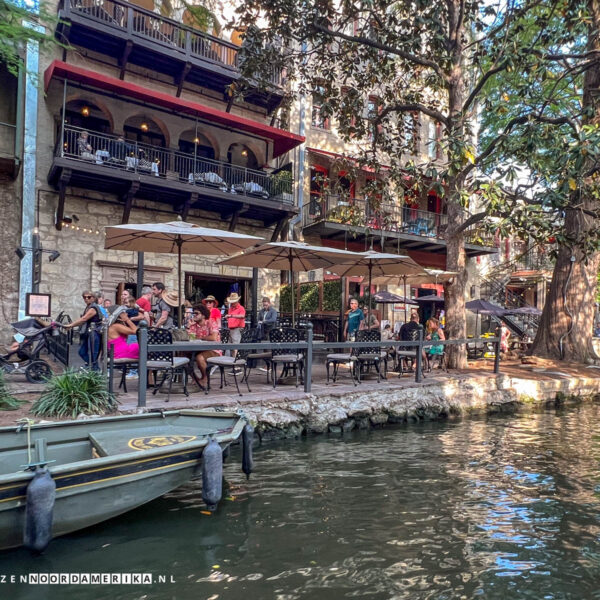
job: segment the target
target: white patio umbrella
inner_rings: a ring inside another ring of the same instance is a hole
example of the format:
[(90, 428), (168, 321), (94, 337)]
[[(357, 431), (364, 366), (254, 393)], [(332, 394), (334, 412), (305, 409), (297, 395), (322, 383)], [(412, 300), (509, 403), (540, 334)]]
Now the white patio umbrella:
[(219, 262), (217, 264), (265, 268), (277, 270), (290, 270), (290, 275), (292, 298), (292, 325), (295, 326), (294, 288), (293, 271), (308, 271), (323, 268), (335, 272), (335, 268), (344, 262), (348, 264), (357, 260), (358, 254), (353, 252), (331, 248), (310, 245), (295, 241), (288, 241), (284, 242), (269, 242), (246, 250), (239, 254)]
[[(401, 276), (393, 275), (386, 275), (374, 278), (373, 282), (376, 284), (389, 285), (394, 285), (398, 287), (403, 286), (405, 296), (410, 297), (410, 292), (407, 293), (407, 283), (417, 285), (435, 283), (433, 284), (444, 283), (450, 280), (458, 274), (457, 272), (438, 269), (424, 268), (424, 273), (418, 274), (406, 274)], [(406, 319), (406, 308), (405, 306), (405, 321)]]
[(231, 255), (257, 243), (263, 240), (263, 238), (217, 229), (203, 227), (195, 224), (181, 221), (174, 221), (165, 223), (131, 224), (105, 227), (105, 249), (109, 249), (178, 254), (178, 285), (179, 305), (178, 314), (179, 326), (182, 326), (181, 304), (183, 300), (181, 284), (181, 254), (216, 255)]
[[(381, 253), (372, 250), (367, 252), (357, 253), (357, 261), (353, 264), (345, 263), (336, 268), (332, 267), (330, 270), (341, 276), (362, 276), (368, 278), (369, 286), (369, 292), (373, 281), (373, 276), (377, 278), (385, 276), (420, 275), (425, 275), (426, 273), (422, 267), (408, 256), (395, 254)], [(369, 293), (368, 322), (370, 321), (371, 305), (371, 296)]]

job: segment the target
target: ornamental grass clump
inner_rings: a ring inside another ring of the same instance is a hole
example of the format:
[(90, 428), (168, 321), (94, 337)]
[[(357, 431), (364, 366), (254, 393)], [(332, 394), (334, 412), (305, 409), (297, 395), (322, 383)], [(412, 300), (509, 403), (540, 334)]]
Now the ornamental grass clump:
[(83, 369), (78, 371), (68, 370), (60, 375), (53, 376), (49, 381), (43, 395), (33, 404), (32, 413), (38, 416), (63, 417), (70, 417), (74, 418), (81, 414), (89, 415), (96, 414), (102, 414), (114, 411), (116, 407), (116, 402), (113, 396), (108, 392), (106, 376), (98, 372)]
[(0, 410), (17, 410), (24, 402), (15, 398), (10, 392), (6, 383), (4, 372), (0, 369)]

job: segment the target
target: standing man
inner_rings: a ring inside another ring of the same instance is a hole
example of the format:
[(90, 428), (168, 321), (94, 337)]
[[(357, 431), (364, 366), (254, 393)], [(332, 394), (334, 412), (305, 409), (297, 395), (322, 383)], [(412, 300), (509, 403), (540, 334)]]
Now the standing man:
[(152, 285), (152, 293), (155, 299), (155, 305), (153, 311), (153, 319), (154, 327), (163, 327), (167, 329), (173, 329), (174, 323), (172, 314), (173, 308), (164, 300), (165, 290), (165, 285), (161, 282), (157, 282)]
[(136, 303), (143, 312), (144, 318), (150, 326), (150, 315), (152, 307), (151, 305), (152, 297), (152, 288), (149, 286), (142, 286), (142, 295), (136, 301)]
[[(227, 321), (230, 334), (230, 343), (237, 344), (241, 342), (241, 336), (242, 330), (245, 326), (245, 318), (246, 312), (244, 307), (240, 303), (241, 298), (238, 294), (234, 292), (225, 300), (229, 305), (227, 316)], [(233, 350), (232, 355), (234, 358), (237, 354), (237, 350)]]
[(352, 298), (350, 301), (350, 309), (347, 314), (347, 319), (345, 325), (344, 334), (346, 341), (355, 341), (356, 332), (360, 329), (361, 322), (365, 319), (363, 311), (359, 307), (358, 299)]
[(270, 298), (266, 297), (262, 297), (262, 308), (258, 314), (258, 321), (259, 335), (260, 339), (268, 339), (269, 332), (275, 327), (277, 321), (278, 315), (277, 311), (271, 304)]
[(64, 328), (70, 329), (80, 325), (80, 341), (79, 354), (86, 364), (91, 366), (92, 370), (99, 371), (98, 358), (100, 350), (100, 327), (102, 320), (102, 314), (97, 303), (97, 297), (93, 292), (86, 290), (81, 294), (86, 306), (80, 318), (64, 326)]

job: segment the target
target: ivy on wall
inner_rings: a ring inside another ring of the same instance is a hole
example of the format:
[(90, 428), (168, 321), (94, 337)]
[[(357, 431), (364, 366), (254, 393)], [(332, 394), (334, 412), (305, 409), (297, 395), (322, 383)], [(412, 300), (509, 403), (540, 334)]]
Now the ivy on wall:
[(341, 292), (342, 294), (341, 280), (332, 280), (323, 282), (323, 311), (332, 311), (339, 312), (341, 307)]
[(302, 312), (317, 312), (319, 309), (319, 282), (312, 282), (308, 283), (300, 284), (300, 295), (299, 310)]

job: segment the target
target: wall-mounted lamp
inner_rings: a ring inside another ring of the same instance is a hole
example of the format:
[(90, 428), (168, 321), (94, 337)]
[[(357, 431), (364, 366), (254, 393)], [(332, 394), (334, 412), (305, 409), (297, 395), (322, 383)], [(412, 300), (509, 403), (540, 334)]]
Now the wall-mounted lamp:
[(149, 127), (147, 123), (143, 122), (140, 126), (140, 128), (143, 132), (147, 132), (149, 129)]
[(196, 144), (199, 144), (200, 142), (199, 138), (197, 136), (194, 140), (195, 145)]
[(88, 117), (90, 113), (90, 111), (89, 107), (85, 106), (81, 108), (81, 113), (84, 117)]
[(248, 156), (248, 151), (247, 149), (243, 149), (241, 152), (241, 156), (246, 157)]

